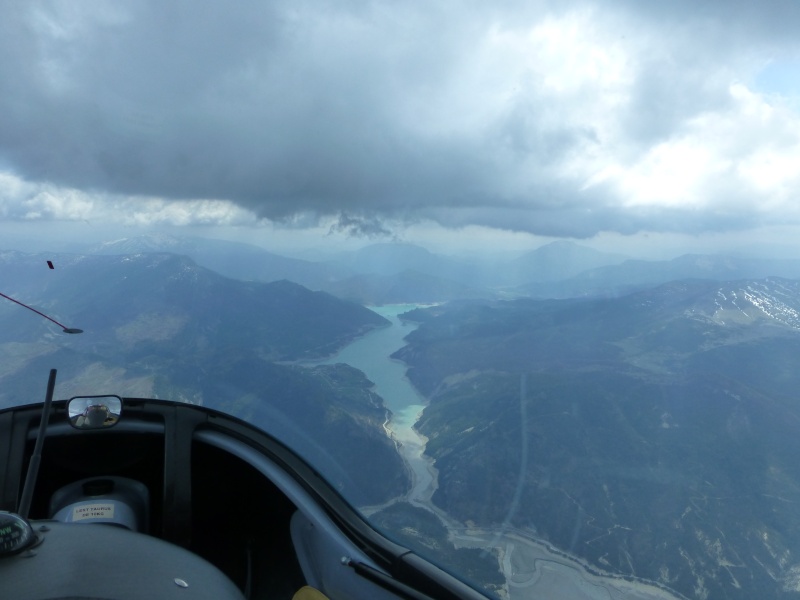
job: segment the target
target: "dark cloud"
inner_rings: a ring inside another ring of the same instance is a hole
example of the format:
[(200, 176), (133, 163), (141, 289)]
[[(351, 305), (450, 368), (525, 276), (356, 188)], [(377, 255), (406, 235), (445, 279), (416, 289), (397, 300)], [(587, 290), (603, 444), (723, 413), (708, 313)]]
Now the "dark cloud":
[(343, 213), (337, 217), (334, 223), (330, 226), (329, 233), (343, 233), (348, 236), (352, 237), (379, 238), (387, 237), (391, 238), (395, 237), (392, 231), (386, 227), (385, 223), (380, 218), (376, 216), (367, 217), (362, 215), (354, 216)]
[[(339, 215), (334, 230), (363, 235), (388, 235), (380, 219), (432, 217), (448, 227), (474, 223), (553, 235), (589, 236), (596, 232), (732, 226), (712, 210), (692, 220), (697, 211), (629, 210), (613, 185), (582, 192), (588, 174), (585, 164), (611, 154), (627, 165), (653, 145), (669, 140), (696, 116), (729, 108), (732, 72), (719, 65), (749, 52), (756, 58), (791, 43), (800, 21), (800, 10), (794, 2), (641, 3), (637, 2), (511, 3), (489, 7), (481, 3), (325, 3), (323, 2), (236, 2), (3, 3), (0, 18), (0, 161), (22, 178), (103, 193), (183, 199), (229, 199), (263, 217), (281, 220), (299, 213)], [(536, 69), (540, 62), (561, 60), (540, 48), (527, 70), (508, 68), (482, 49), (493, 29), (522, 32), (572, 11), (590, 10), (600, 38), (618, 43), (631, 62), (618, 67), (632, 81), (611, 112), (589, 117), (594, 107), (610, 100), (591, 87), (563, 90)]]
[(716, 231), (739, 231), (764, 225), (766, 221), (754, 211), (746, 210), (740, 212), (715, 210), (700, 212), (686, 209), (640, 207), (636, 208), (606, 207), (595, 208), (585, 206), (548, 210), (537, 208), (451, 208), (446, 210), (426, 209), (423, 214), (447, 227), (463, 227), (477, 223), (490, 227), (509, 231), (528, 232), (534, 231), (540, 235), (555, 238), (565, 237), (583, 239), (591, 238), (601, 231), (614, 231), (627, 236), (647, 231), (670, 233), (704, 234)]
[(752, 2), (748, 0), (709, 0), (701, 3), (690, 0), (677, 0), (670, 2), (641, 2), (637, 0), (601, 0), (608, 10), (623, 10), (646, 24), (671, 34), (684, 31), (695, 37), (695, 48), (713, 53), (715, 44), (720, 51), (719, 44), (733, 44), (737, 41), (749, 45), (754, 44), (779, 45), (797, 42), (797, 27), (800, 22), (800, 5), (793, 0), (767, 0), (760, 2)]

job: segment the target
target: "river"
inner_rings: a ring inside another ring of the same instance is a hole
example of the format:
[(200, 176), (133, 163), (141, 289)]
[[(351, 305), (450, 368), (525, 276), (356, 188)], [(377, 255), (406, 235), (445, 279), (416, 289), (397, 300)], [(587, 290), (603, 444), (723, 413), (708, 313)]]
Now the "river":
[[(392, 414), (384, 425), (389, 435), (398, 442), (398, 449), (412, 474), (412, 485), (408, 494), (402, 499), (437, 514), (449, 531), (451, 539), (456, 546), (486, 549), (492, 547), (499, 549), (502, 569), (507, 581), (506, 597), (512, 600), (535, 598), (547, 598), (559, 600), (676, 600), (680, 598), (666, 589), (642, 580), (626, 580), (612, 574), (600, 574), (600, 570), (575, 557), (552, 547), (528, 533), (510, 528), (499, 531), (470, 528), (454, 520), (430, 501), (436, 487), (438, 474), (432, 460), (424, 454), (426, 439), (414, 427), (427, 403), (418, 393), (406, 377), (406, 365), (390, 356), (405, 344), (404, 338), (418, 326), (401, 320), (398, 315), (420, 306), (415, 304), (397, 304), (369, 308), (390, 321), (390, 326), (372, 331), (351, 343), (334, 356), (312, 364), (346, 363), (362, 371), (375, 385), (375, 392), (379, 394)], [(367, 516), (382, 507), (361, 507), (361, 511)]]
[[(405, 345), (404, 338), (416, 328), (416, 324), (403, 321), (397, 316), (420, 306), (416, 304), (395, 304), (369, 308), (391, 322), (390, 326), (374, 330), (359, 338), (332, 357), (312, 364), (328, 364), (345, 363), (362, 371), (375, 385), (374, 391), (381, 396), (391, 415), (384, 425), (387, 432), (398, 444), (398, 449), (410, 471), (412, 486), (405, 500), (417, 505), (429, 506), (431, 497), (436, 488), (437, 474), (432, 460), (423, 453), (427, 439), (413, 428), (427, 403), (406, 378), (406, 364), (390, 358), (392, 354)], [(380, 507), (361, 508), (364, 513), (370, 513)]]

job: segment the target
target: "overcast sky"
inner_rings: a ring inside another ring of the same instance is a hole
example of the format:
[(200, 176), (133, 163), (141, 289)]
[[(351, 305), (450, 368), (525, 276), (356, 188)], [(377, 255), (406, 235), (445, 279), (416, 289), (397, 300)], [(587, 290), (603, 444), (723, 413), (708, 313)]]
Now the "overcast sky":
[(797, 1), (609, 1), (431, 2), (200, 1), (20, 2), (0, 0), (0, 216), (5, 224), (21, 221), (267, 227), (272, 223), (351, 234), (392, 236), (405, 227), (487, 228), (555, 237), (721, 233), (800, 224), (800, 5)]

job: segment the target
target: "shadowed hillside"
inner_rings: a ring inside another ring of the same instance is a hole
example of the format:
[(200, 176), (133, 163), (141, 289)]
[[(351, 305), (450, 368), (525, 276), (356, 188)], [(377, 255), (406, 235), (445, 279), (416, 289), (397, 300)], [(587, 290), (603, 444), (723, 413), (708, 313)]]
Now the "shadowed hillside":
[(607, 570), (657, 581), (690, 597), (728, 598), (787, 597), (799, 565), (800, 439), (800, 368), (800, 282), (773, 278), (735, 282), (679, 281), (617, 299), (455, 304), (407, 313), (423, 324), (408, 337), (409, 345), (394, 355), (410, 365), (409, 378), (431, 398), (418, 427), (429, 439), (426, 452), (436, 459), (440, 485), (432, 500), (459, 520), (487, 527), (510, 526), (530, 532)]
[[(5, 283), (4, 291), (84, 333), (70, 336), (50, 322), (6, 300), (0, 306), (0, 352), (4, 358), (0, 370), (0, 406), (38, 400), (42, 390), (31, 388), (31, 381), (43, 381), (50, 368), (59, 368), (58, 396), (102, 393), (165, 398), (203, 404), (245, 418), (287, 443), (309, 459), (354, 502), (374, 504), (402, 492), (407, 484), (401, 460), (382, 427), (387, 413), (363, 374), (343, 365), (308, 369), (284, 363), (330, 355), (361, 334), (387, 323), (383, 318), (359, 305), (285, 281), (266, 284), (235, 281), (200, 267), (187, 258), (169, 254), (142, 254), (126, 256), (48, 255), (58, 267), (48, 271), (44, 256), (5, 252), (0, 258), (0, 276)], [(360, 459), (361, 467), (356, 470), (340, 467)]]

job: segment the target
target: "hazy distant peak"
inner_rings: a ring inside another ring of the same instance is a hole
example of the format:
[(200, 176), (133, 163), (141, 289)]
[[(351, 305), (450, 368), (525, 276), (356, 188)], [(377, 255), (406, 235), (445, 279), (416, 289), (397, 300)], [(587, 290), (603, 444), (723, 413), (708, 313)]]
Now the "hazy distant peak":
[(184, 245), (184, 241), (180, 238), (166, 234), (157, 233), (153, 233), (127, 238), (122, 238), (110, 241), (103, 242), (92, 248), (87, 252), (90, 254), (129, 254), (159, 252), (180, 252), (179, 248)]
[(569, 241), (559, 240), (547, 244), (525, 254), (514, 260), (513, 263), (519, 272), (518, 278), (530, 281), (555, 281), (568, 278), (588, 270), (611, 265), (619, 264), (625, 261), (628, 257), (622, 255), (603, 252)]
[(686, 254), (675, 258), (672, 262), (679, 264), (690, 265), (701, 271), (734, 271), (742, 267), (740, 266), (749, 262), (747, 259), (737, 259), (733, 257), (721, 255), (699, 254)]
[(567, 251), (577, 249), (586, 250), (594, 252), (594, 250), (570, 240), (555, 240), (557, 241), (550, 242), (539, 247), (531, 252), (560, 251), (558, 252)]
[(191, 236), (179, 236), (163, 233), (151, 233), (137, 236), (104, 242), (90, 249), (88, 253), (93, 254), (130, 254), (140, 252), (168, 252), (193, 255), (198, 253), (221, 252), (229, 253), (233, 252), (249, 254), (259, 253), (268, 254), (266, 250), (254, 245), (239, 242)]
[(364, 247), (353, 253), (347, 263), (350, 267), (359, 272), (389, 275), (408, 270), (424, 270), (440, 259), (423, 247), (407, 243), (378, 243)]
[(620, 262), (630, 257), (619, 254), (603, 252), (568, 240), (557, 240), (544, 245), (522, 256), (574, 256), (597, 257), (603, 257), (609, 260), (613, 259), (616, 262)]
[(368, 255), (395, 256), (399, 255), (406, 256), (432, 256), (432, 253), (425, 248), (414, 244), (402, 242), (382, 242), (363, 247), (356, 252), (359, 255)]

